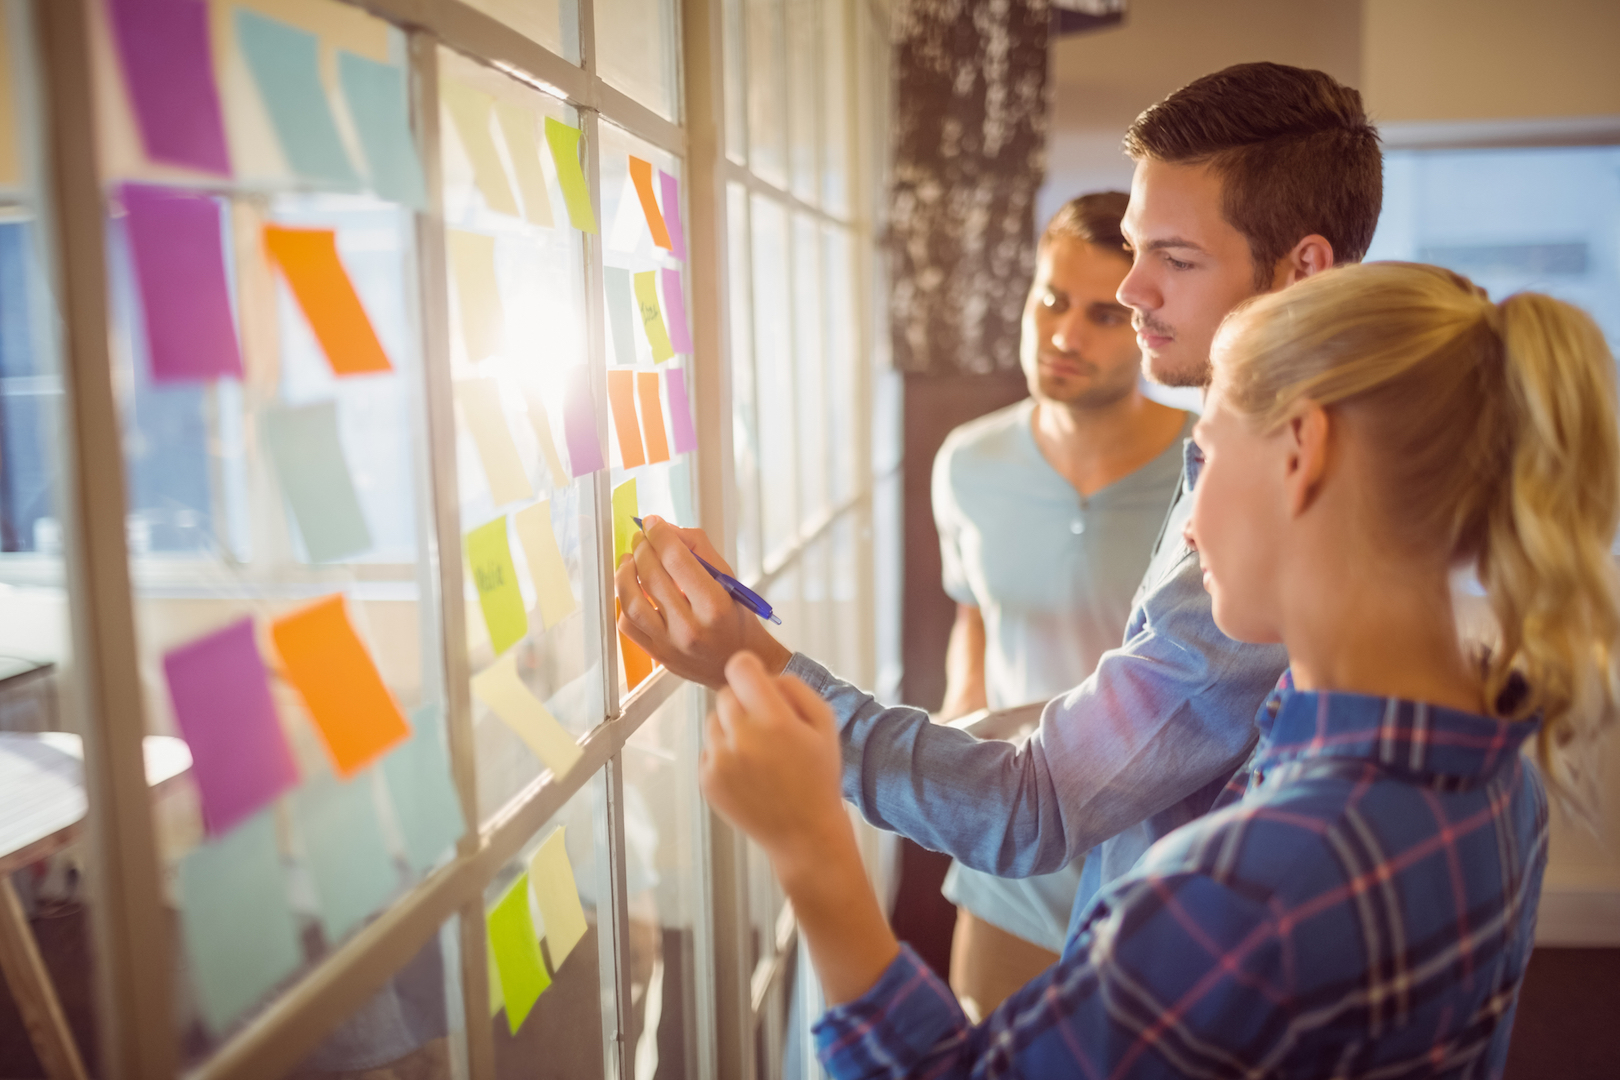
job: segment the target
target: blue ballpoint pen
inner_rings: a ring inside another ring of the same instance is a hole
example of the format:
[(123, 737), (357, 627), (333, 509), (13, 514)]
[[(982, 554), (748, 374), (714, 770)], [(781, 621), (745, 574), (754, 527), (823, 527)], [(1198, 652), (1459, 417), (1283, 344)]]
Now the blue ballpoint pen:
[[(709, 564), (694, 552), (693, 556), (699, 563), (725, 590), (736, 601), (760, 617), (781, 626), (781, 619), (775, 615), (771, 606), (764, 598), (730, 575), (723, 572)], [(630, 518), (639, 528), (643, 528), (641, 517)]]

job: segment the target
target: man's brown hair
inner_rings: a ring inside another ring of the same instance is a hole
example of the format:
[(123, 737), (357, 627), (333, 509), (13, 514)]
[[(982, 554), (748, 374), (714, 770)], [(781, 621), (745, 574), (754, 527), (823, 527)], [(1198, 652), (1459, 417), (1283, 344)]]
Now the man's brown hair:
[(1258, 290), (1270, 287), (1273, 266), (1306, 235), (1321, 234), (1332, 246), (1336, 263), (1360, 262), (1370, 244), (1381, 209), (1382, 163), (1377, 130), (1368, 119), (1359, 92), (1318, 71), (1270, 63), (1248, 63), (1233, 66), (1191, 82), (1140, 114), (1127, 132), (1123, 146), (1131, 160), (1210, 165), (1223, 182), (1223, 217), (1249, 241)]
[(1089, 193), (1070, 200), (1063, 205), (1048, 223), (1039, 241), (1042, 251), (1053, 239), (1062, 238), (1087, 242), (1129, 258), (1125, 250), (1126, 242), (1121, 230), (1121, 222), (1129, 201), (1128, 193), (1114, 191)]

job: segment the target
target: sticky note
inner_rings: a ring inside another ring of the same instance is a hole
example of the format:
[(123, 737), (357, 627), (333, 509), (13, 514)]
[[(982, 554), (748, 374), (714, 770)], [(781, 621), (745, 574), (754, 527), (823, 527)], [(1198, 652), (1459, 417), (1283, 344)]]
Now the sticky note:
[(504, 515), (466, 534), (466, 553), (487, 629), (495, 652), (499, 655), (525, 636), (528, 628), (525, 608), (509, 546), (506, 519)]
[(644, 330), (655, 362), (662, 362), (674, 356), (675, 352), (665, 328), (656, 289), (656, 271), (636, 273), (633, 278), (633, 286)]
[(243, 378), (243, 368), (232, 316), (221, 239), (221, 206), (214, 198), (151, 185), (129, 183), (121, 186), (119, 199), (125, 214), (125, 226), (140, 292), (150, 374), (154, 382), (189, 382), (221, 377)]
[(691, 354), (693, 350), (687, 319), (683, 288), (679, 270), (665, 268), (660, 271), (670, 341), (675, 352), (681, 354)]
[(660, 169), (659, 176), (662, 199), (662, 213), (671, 241), (670, 249), (675, 258), (684, 262), (688, 258), (681, 215), (679, 185), (677, 179)]
[(249, 10), (237, 8), (234, 13), (238, 42), (289, 165), (301, 179), (344, 190), (359, 190), (360, 184), (338, 132), (318, 69), (318, 36)]
[(495, 240), (493, 236), (450, 229), (446, 233), (450, 267), (458, 302), (462, 335), (469, 361), (475, 363), (501, 351), (504, 337), (504, 314), (495, 271)]
[(490, 1015), (492, 1019), (504, 1008), (504, 996), (501, 986), (499, 965), (495, 955), (493, 945), (490, 939), (486, 922), (486, 968), (489, 985)]
[(337, 251), (335, 231), (327, 229), (304, 229), (267, 225), (264, 229), (265, 246), (297, 300), (335, 375), (342, 376), (391, 371), (392, 367)]
[(655, 245), (668, 251), (673, 247), (654, 193), (652, 182), (652, 171), (650, 163), (634, 156), (629, 156), (629, 170), (642, 210)]
[(419, 154), (410, 127), (405, 70), (342, 50), (337, 53), (339, 75), (344, 96), (367, 162), (371, 188), (379, 197), (421, 211), (426, 209), (426, 191)]
[(564, 828), (559, 826), (544, 840), (531, 858), (528, 872), (531, 886), (542, 920), (546, 947), (553, 970), (559, 971), (567, 957), (587, 932), (588, 926), (567, 853)]
[(497, 972), (510, 1033), (516, 1034), (541, 994), (549, 987), (551, 980), (545, 968), (529, 909), (529, 876), (525, 873), (520, 876), (486, 916), (486, 929)]
[(681, 527), (695, 527), (697, 522), (692, 503), (691, 474), (689, 459), (673, 462), (666, 474), (666, 481), (669, 485), (673, 509), (672, 520)]
[(311, 563), (333, 562), (370, 550), (373, 541), (363, 515), (340, 440), (336, 401), (324, 401), (302, 406), (270, 406), (261, 414), (265, 442), (284, 496)]
[(566, 442), (568, 446), (570, 471), (574, 478), (603, 469), (605, 464), (594, 404), (590, 389), (588, 369), (582, 366), (570, 369), (567, 375), (564, 421)]
[(635, 409), (633, 373), (625, 370), (610, 370), (607, 374), (607, 383), (611, 414), (624, 468), (629, 469), (642, 465), (646, 461)]
[(528, 418), (541, 449), (554, 486), (561, 490), (571, 483), (556, 447), (546, 406), (538, 391), (531, 387), (525, 387), (524, 391)]
[(552, 715), (546, 707), (522, 682), (516, 669), (516, 654), (506, 653), (488, 668), (471, 679), (472, 692), (522, 739), (541, 761), (560, 779), (581, 759), (582, 752), (573, 737)]
[[(632, 691), (650, 674), (654, 666), (652, 659), (641, 647), (627, 637), (623, 632), (619, 632), (620, 657), (625, 671), (626, 679), (625, 693)], [(620, 611), (619, 601), (615, 599), (616, 622)]]
[(425, 875), (466, 832), (465, 820), (451, 771), (451, 763), (445, 748), (442, 709), (430, 703), (412, 710), (410, 717), (413, 733), (410, 739), (383, 758), (381, 768), (410, 867), (417, 875)]
[(539, 158), (538, 117), (530, 110), (509, 102), (495, 102), (494, 111), (506, 142), (522, 196), (524, 217), (533, 224), (552, 228), (554, 222), (545, 177)]
[(207, 4), (201, 0), (112, 0), (108, 9), (135, 117), (147, 156), (155, 162), (186, 167), (221, 176), (232, 175), (213, 62)]
[(372, 659), (349, 620), (342, 594), (334, 594), (271, 622), (271, 636), (282, 662), (284, 676), (298, 691), (323, 740), (339, 776), (348, 778), (410, 735), (410, 729)]
[(210, 835), (220, 836), (298, 783), (298, 770), (275, 711), (251, 618), (245, 618), (166, 654), (162, 662), (179, 729), (191, 751), (193, 773), (199, 790), (205, 826)]
[(317, 903), (317, 910), (328, 945), (335, 945), (359, 927), (367, 917), (379, 910), (401, 886), (400, 876), (387, 849), (376, 807), (370, 773), (363, 773), (345, 782), (324, 773), (310, 779), (292, 800), (292, 807)]
[(298, 968), (303, 958), (296, 925), (287, 898), (272, 814), (265, 810), (227, 835), (198, 847), (182, 858), (177, 869), (182, 931), (195, 998), (209, 1028), (218, 1035), (245, 1010)]
[(670, 456), (664, 428), (659, 372), (637, 372), (635, 377), (643, 437), (648, 463), (661, 463), (669, 460)]
[(675, 453), (685, 453), (696, 449), (697, 444), (685, 379), (685, 371), (677, 366), (664, 371), (670, 415), (671, 436)]
[(548, 500), (542, 500), (517, 512), (513, 520), (528, 566), (544, 628), (548, 630), (578, 609), (566, 565), (557, 542), (551, 519), (551, 508)]
[(449, 112), (456, 130), (472, 164), (475, 183), (490, 210), (515, 217), (519, 211), (493, 139), (490, 123), (494, 101), (491, 96), (449, 78), (441, 81), (441, 99)]
[(604, 267), (604, 281), (607, 304), (608, 320), (615, 360), (619, 365), (633, 365), (636, 359), (633, 335), (633, 328), (637, 315), (637, 309), (632, 295), (631, 276), (629, 270), (613, 267)]
[(533, 498), (534, 492), (508, 426), (502, 402), (499, 381), (493, 378), (459, 380), (455, 385), (455, 393), (469, 434), (473, 439), (496, 505)]
[(582, 135), (580, 130), (548, 117), (545, 121), (546, 140), (554, 161), (571, 224), (580, 231), (595, 234), (598, 230), (579, 156), (579, 145)]
[(614, 534), (614, 566), (618, 564), (621, 557), (632, 550), (634, 536), (639, 529), (633, 519), (639, 516), (636, 481), (633, 477), (626, 480), (613, 489), (611, 498)]

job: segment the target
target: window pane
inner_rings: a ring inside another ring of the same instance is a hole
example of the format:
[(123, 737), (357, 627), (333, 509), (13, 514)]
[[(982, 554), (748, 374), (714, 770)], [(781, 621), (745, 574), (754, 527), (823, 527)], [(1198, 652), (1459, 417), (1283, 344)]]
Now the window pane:
[(795, 215), (793, 222), (793, 277), (794, 311), (791, 336), (796, 374), (796, 396), (800, 421), (798, 451), (800, 478), (799, 514), (801, 527), (810, 526), (828, 511), (827, 494), (828, 427), (827, 366), (823, 352), (819, 234), (815, 222), (805, 215)]
[(579, 63), (577, 0), (466, 0), (470, 6), (487, 14), (573, 63)]
[(782, 0), (745, 0), (744, 14), (747, 39), (747, 88), (749, 165), (766, 182), (786, 188), (786, 141), (787, 119), (785, 55), (785, 30)]
[(748, 114), (745, 57), (747, 46), (744, 31), (744, 0), (723, 0), (723, 27), (726, 152), (730, 159), (739, 163), (746, 162), (748, 138)]
[(730, 309), (730, 336), (733, 406), (733, 447), (737, 504), (737, 573), (746, 580), (753, 580), (761, 571), (761, 513), (759, 481), (759, 445), (753, 354), (753, 326), (751, 293), (749, 200), (744, 186), (732, 182), (727, 186), (728, 258), (728, 298)]
[(847, 61), (847, 15), (844, 0), (832, 0), (823, 6), (824, 52), (820, 67), (823, 91), (821, 181), (821, 198), (823, 207), (828, 213), (842, 217), (849, 214), (850, 167), (849, 152), (848, 82), (851, 73)]
[(856, 493), (857, 422), (862, 413), (858, 373), (863, 363), (858, 348), (854, 290), (856, 281), (848, 232), (842, 228), (826, 227), (821, 231), (824, 293), (824, 321), (829, 403), (826, 425), (829, 465), (829, 495), (832, 506), (841, 506)]
[(674, 0), (595, 0), (597, 69), (606, 81), (666, 118), (676, 120), (678, 111), (676, 86), (677, 18)]
[(795, 420), (795, 390), (788, 285), (787, 218), (779, 204), (757, 195), (752, 201), (752, 265), (754, 308), (755, 395), (759, 421), (764, 550), (767, 564), (795, 541), (799, 519), (796, 485), (797, 464)]
[(819, 201), (820, 189), (817, 158), (821, 140), (818, 118), (822, 92), (819, 80), (821, 72), (822, 2), (795, 2), (786, 4), (787, 34), (787, 75), (789, 95), (789, 158), (792, 192), (801, 199), (813, 204)]

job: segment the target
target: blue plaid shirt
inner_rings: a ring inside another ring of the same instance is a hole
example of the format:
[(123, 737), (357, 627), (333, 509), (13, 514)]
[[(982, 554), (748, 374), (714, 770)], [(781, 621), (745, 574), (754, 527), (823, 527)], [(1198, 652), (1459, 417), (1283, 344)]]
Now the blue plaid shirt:
[(1089, 904), (1057, 964), (1006, 1001), (983, 1025), (971, 1026), (947, 987), (907, 947), (863, 997), (830, 1010), (815, 1028), (820, 1056), (832, 1077), (965, 1076), (1142, 1077), (1499, 1077), (1503, 1071), (1517, 994), (1530, 953), (1547, 843), (1547, 803), (1539, 774), (1518, 752), (1536, 727), (1407, 701), (1350, 694), (1295, 692), (1284, 687), (1270, 698), (1260, 712), (1261, 740), (1244, 784), (1226, 794), (1211, 814), (1168, 835)]

